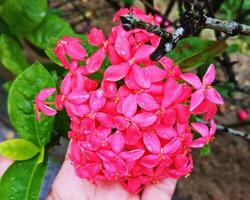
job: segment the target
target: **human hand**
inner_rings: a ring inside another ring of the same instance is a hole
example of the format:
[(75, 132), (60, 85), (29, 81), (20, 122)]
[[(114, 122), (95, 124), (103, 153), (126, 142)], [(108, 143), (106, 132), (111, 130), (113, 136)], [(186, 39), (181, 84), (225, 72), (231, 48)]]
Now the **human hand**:
[[(48, 200), (118, 200), (153, 200), (151, 199), (160, 200), (171, 200), (177, 181), (174, 179), (169, 178), (161, 181), (159, 183), (150, 185), (143, 191), (141, 197), (137, 194), (132, 194), (123, 188), (119, 183), (111, 182), (101, 182), (95, 185), (86, 180), (84, 180), (76, 176), (74, 169), (70, 162), (68, 155), (67, 153), (65, 160), (59, 172), (56, 177), (54, 182), (52, 186), (51, 192), (47, 199)], [(6, 158), (0, 157), (0, 177), (12, 162)]]

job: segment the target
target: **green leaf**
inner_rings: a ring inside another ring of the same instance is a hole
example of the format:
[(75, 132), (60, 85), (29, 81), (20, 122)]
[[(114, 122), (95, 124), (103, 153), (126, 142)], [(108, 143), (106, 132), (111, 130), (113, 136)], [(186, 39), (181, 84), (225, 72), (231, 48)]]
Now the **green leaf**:
[(14, 81), (7, 81), (3, 83), (2, 86), (4, 90), (8, 92), (9, 91), (11, 86), (13, 82)]
[(8, 158), (12, 160), (27, 160), (35, 156), (40, 150), (40, 148), (31, 142), (27, 140), (18, 138), (19, 139), (11, 139), (0, 143), (0, 155), (1, 155)]
[(134, 4), (135, 0), (122, 0), (122, 2), (123, 2), (129, 6), (132, 6)]
[(200, 151), (200, 156), (204, 157), (210, 154), (211, 150), (211, 145), (210, 144), (206, 144), (206, 145), (202, 147), (199, 151)]
[[(1, 179), (0, 184), (0, 194), (1, 200), (35, 200), (39, 199), (39, 194), (44, 175), (47, 169), (47, 160), (44, 162), (40, 163), (39, 161), (40, 155), (38, 155), (34, 158), (29, 160), (23, 161), (17, 161), (12, 164), (4, 174)], [(43, 153), (42, 151), (41, 154)]]
[(17, 35), (24, 35), (30, 32), (36, 28), (42, 21), (46, 15), (48, 9), (48, 5), (47, 0), (6, 0), (4, 4), (2, 9), (3, 9), (1, 14), (3, 19), (14, 31)]
[(61, 136), (67, 137), (68, 132), (70, 129), (70, 121), (68, 116), (65, 110), (63, 110), (58, 112), (55, 118), (54, 128), (57, 133), (58, 131), (58, 134), (63, 135)]
[(26, 37), (30, 42), (36, 46), (44, 49), (50, 46), (50, 43), (60, 38), (65, 35), (72, 35), (73, 31), (69, 24), (55, 14), (49, 12), (43, 21), (33, 32), (29, 33)]
[(18, 75), (27, 68), (28, 64), (28, 62), (22, 50), (15, 40), (4, 34), (3, 33), (0, 37), (0, 60), (4, 67), (6, 68), (11, 72), (16, 75)]
[(200, 66), (208, 60), (218, 55), (226, 50), (227, 46), (225, 42), (223, 41), (217, 41), (203, 40), (196, 37), (191, 37), (183, 39), (179, 42), (178, 43), (175, 49), (168, 53), (167, 56), (173, 59), (175, 64), (180, 66), (184, 71), (187, 71), (196, 68)]
[[(4, 34), (3, 33), (5, 34), (10, 35), (12, 34), (9, 26), (1, 19), (0, 20), (0, 34)], [(1, 5), (0, 7), (1, 10)], [(0, 3), (1, 4), (1, 1)]]
[(23, 138), (27, 139), (40, 146), (44, 146), (50, 141), (51, 133), (53, 127), (54, 117), (50, 117), (42, 115), (42, 118), (40, 122), (37, 121), (34, 111), (34, 106), (33, 102), (36, 95), (44, 88), (51, 87), (55, 88), (55, 84), (52, 77), (46, 69), (39, 63), (35, 63), (21, 74), (17, 78), (13, 83), (9, 92), (8, 103), (8, 110), (11, 122), (14, 127), (19, 135)]

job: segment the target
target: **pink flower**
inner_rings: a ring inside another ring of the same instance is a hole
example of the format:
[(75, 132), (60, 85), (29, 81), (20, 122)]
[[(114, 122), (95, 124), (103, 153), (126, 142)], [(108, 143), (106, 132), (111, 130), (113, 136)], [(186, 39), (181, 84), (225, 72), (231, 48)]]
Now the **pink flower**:
[(86, 53), (85, 49), (81, 46), (81, 39), (68, 36), (64, 36), (61, 40), (58, 41), (56, 47), (54, 51), (55, 54), (67, 70), (70, 66), (70, 62), (67, 58), (66, 56), (69, 56), (72, 60), (79, 61), (85, 60)]
[(154, 49), (152, 46), (148, 45), (143, 45), (138, 48), (135, 52), (132, 51), (130, 43), (126, 35), (128, 33), (123, 33), (124, 30), (119, 30), (118, 34), (117, 32), (117, 37), (115, 41), (114, 47), (116, 52), (123, 60), (123, 62), (108, 67), (104, 73), (104, 80), (111, 81), (117, 81), (123, 79), (129, 72), (131, 70), (133, 75), (132, 77), (139, 86), (143, 88), (149, 88), (151, 83), (150, 77), (146, 74), (145, 70), (139, 66), (140, 62), (146, 62), (150, 61), (149, 56), (153, 51)]
[(209, 128), (207, 126), (202, 123), (196, 122), (194, 122), (191, 124), (194, 129), (199, 133), (200, 133), (201, 137), (192, 141), (190, 145), (190, 147), (196, 148), (200, 148), (204, 146), (206, 144), (210, 142), (214, 139), (214, 135), (216, 131), (216, 125), (213, 119), (210, 122), (210, 131)]
[(89, 31), (91, 32), (87, 35), (89, 43), (95, 46), (99, 46), (99, 47), (103, 45), (104, 45), (105, 41), (106, 41), (106, 39), (102, 30), (95, 28), (93, 28)]
[(181, 75), (181, 78), (186, 81), (194, 87), (194, 88), (198, 90), (194, 93), (192, 95), (190, 106), (190, 110), (192, 111), (196, 108), (206, 99), (215, 104), (223, 104), (223, 100), (220, 95), (211, 85), (215, 78), (215, 66), (212, 64), (211, 64), (208, 69), (206, 73), (203, 78), (202, 83), (200, 80), (198, 76), (193, 73), (188, 73)]
[(137, 160), (144, 154), (144, 150), (142, 149), (135, 149), (131, 151), (123, 151), (125, 141), (123, 135), (119, 131), (111, 136), (110, 135), (110, 140), (111, 150), (101, 150), (98, 154), (99, 157), (103, 160), (103, 164), (105, 169), (110, 177), (116, 176), (120, 177), (127, 176), (128, 174), (128, 169), (126, 165), (126, 162), (131, 162)]
[(146, 132), (144, 132), (143, 139), (145, 145), (147, 149), (150, 153), (149, 155), (143, 157), (140, 162), (141, 162), (142, 165), (149, 168), (152, 168), (159, 164), (159, 162), (162, 162), (166, 165), (164, 166), (168, 166), (172, 163), (171, 162), (170, 156), (177, 152), (181, 145), (181, 143), (179, 140), (173, 139), (168, 142), (164, 147), (161, 147), (161, 145), (160, 141), (158, 137), (155, 133), (148, 131)]
[(55, 89), (53, 88), (46, 88), (42, 90), (41, 90), (35, 98), (34, 102), (34, 106), (36, 117), (38, 121), (41, 121), (41, 116), (40, 112), (48, 116), (52, 116), (56, 114), (57, 113), (56, 110), (55, 110), (48, 106), (46, 105), (53, 104), (55, 103), (53, 102), (46, 102), (45, 99), (46, 99), (50, 96), (55, 92)]
[(240, 121), (244, 121), (248, 120), (249, 116), (249, 113), (245, 110), (241, 109), (237, 111), (237, 116)]
[[(201, 82), (197, 75), (190, 73), (183, 74), (180, 68), (168, 57), (164, 57), (158, 62), (150, 60), (149, 56), (159, 43), (159, 37), (144, 30), (134, 29), (126, 32), (121, 24), (112, 28), (110, 35), (106, 39), (102, 30), (93, 28), (87, 36), (89, 44), (99, 48), (86, 58), (86, 53), (79, 39), (66, 36), (57, 43), (55, 53), (68, 71), (60, 85), (60, 92), (56, 97), (56, 102), (48, 102), (44, 101), (56, 90), (49, 87), (39, 93), (35, 100), (35, 109), (37, 117), (40, 121), (40, 110), (48, 115), (57, 114), (55, 110), (46, 105), (55, 104), (58, 110), (65, 109), (70, 121), (70, 129), (67, 136), (72, 140), (69, 155), (77, 175), (94, 183), (100, 180), (114, 180), (120, 182), (129, 192), (139, 192), (149, 185), (165, 178), (180, 178), (189, 174), (193, 167), (193, 163), (191, 154), (192, 148), (200, 148), (214, 139), (216, 126), (212, 118), (216, 113), (218, 103), (222, 105), (223, 101), (218, 93), (211, 85), (215, 76), (215, 68), (211, 64)], [(115, 22), (120, 16), (130, 13), (140, 19), (158, 25), (161, 20), (136, 8), (126, 9), (120, 10), (114, 18)], [(204, 120), (210, 120), (210, 127), (200, 122), (189, 123), (191, 113), (194, 117), (202, 114)], [(102, 62), (106, 59), (112, 64), (106, 69)], [(202, 136), (194, 140), (195, 130)]]

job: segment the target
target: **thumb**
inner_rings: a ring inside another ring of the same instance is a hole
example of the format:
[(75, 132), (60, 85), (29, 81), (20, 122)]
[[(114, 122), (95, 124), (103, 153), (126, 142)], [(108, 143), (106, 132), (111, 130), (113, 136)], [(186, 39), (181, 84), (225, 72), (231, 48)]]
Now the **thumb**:
[(177, 181), (176, 179), (168, 178), (167, 179), (161, 180), (159, 183), (150, 185), (145, 188), (142, 194), (142, 200), (150, 200), (154, 199), (161, 200), (171, 200), (176, 186)]
[(0, 156), (0, 178), (8, 168), (8, 167), (14, 162), (4, 157)]

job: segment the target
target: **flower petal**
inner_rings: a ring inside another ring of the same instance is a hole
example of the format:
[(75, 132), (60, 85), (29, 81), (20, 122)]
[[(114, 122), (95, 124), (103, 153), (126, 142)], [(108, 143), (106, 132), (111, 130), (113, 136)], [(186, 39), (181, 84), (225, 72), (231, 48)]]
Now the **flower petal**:
[(157, 134), (162, 138), (169, 140), (177, 136), (177, 132), (176, 132), (175, 128), (166, 126), (161, 124), (156, 128), (156, 130)]
[(180, 86), (174, 78), (169, 78), (165, 85), (164, 86), (164, 96), (162, 100), (162, 106), (165, 108), (169, 107), (172, 104), (176, 101), (178, 100), (178, 98), (181, 94), (182, 89), (181, 84)]
[(188, 123), (190, 116), (190, 107), (186, 105), (181, 104), (177, 104), (176, 106), (177, 116), (177, 121), (180, 123)]
[(172, 155), (173, 154), (177, 151), (178, 151), (181, 146), (181, 142), (179, 138), (174, 138), (164, 146), (163, 149), (164, 154)]
[(149, 94), (145, 93), (140, 93), (142, 94), (138, 94), (136, 97), (137, 102), (139, 106), (143, 109), (147, 111), (154, 111), (160, 108), (159, 104), (156, 101), (154, 97)]
[(67, 97), (68, 100), (74, 104), (81, 104), (87, 101), (88, 100), (90, 95), (85, 91), (81, 89), (74, 89)]
[(112, 98), (114, 98), (117, 94), (117, 86), (115, 82), (112, 82), (103, 80), (101, 86), (102, 90), (103, 89), (105, 97)]
[(145, 73), (144, 69), (139, 66), (135, 64), (132, 67), (133, 76), (136, 83), (143, 88), (149, 88), (151, 84), (151, 80), (149, 75), (146, 73)]
[(125, 98), (122, 105), (122, 112), (124, 115), (125, 116), (128, 118), (132, 118), (135, 114), (137, 110), (137, 105), (136, 98), (134, 94), (131, 94)]
[(139, 90), (142, 88), (135, 82), (134, 77), (132, 69), (131, 72), (130, 70), (126, 76), (125, 75), (124, 81), (127, 87), (132, 90), (137, 91), (135, 90)]
[(61, 84), (61, 88), (60, 86), (61, 91), (63, 94), (64, 95), (68, 95), (70, 92), (72, 88), (72, 80), (71, 75), (69, 72), (64, 78)]
[(196, 139), (191, 142), (189, 146), (189, 147), (196, 148), (200, 148), (204, 146), (207, 142), (207, 139), (202, 137), (197, 139)]
[(92, 73), (93, 73), (99, 70), (102, 64), (105, 57), (105, 49), (103, 48), (101, 48), (92, 54), (91, 55), (86, 61), (86, 68), (87, 72)]
[(118, 35), (115, 42), (115, 49), (119, 56), (121, 56), (125, 61), (129, 61), (130, 57), (131, 59), (130, 50), (130, 42), (129, 42), (127, 37), (121, 36)]
[(91, 94), (89, 105), (90, 105), (91, 110), (96, 111), (100, 110), (105, 104), (106, 102), (106, 98), (105, 100), (104, 94), (102, 89), (99, 89), (97, 90)]
[(197, 89), (201, 88), (202, 86), (202, 84), (199, 78), (196, 74), (192, 73), (184, 73), (186, 74), (182, 74), (181, 77), (181, 78), (193, 86)]
[(151, 125), (156, 121), (157, 117), (156, 115), (150, 112), (143, 112), (141, 113), (140, 113), (136, 115), (132, 118), (132, 122), (136, 124), (141, 127), (147, 127)]
[(150, 131), (146, 131), (145, 133), (144, 131), (143, 137), (143, 141), (148, 151), (152, 153), (156, 154), (160, 153), (161, 149), (161, 146), (160, 141), (158, 137), (154, 132)]
[(204, 93), (205, 92), (201, 89), (198, 90), (192, 94), (191, 98), (190, 107), (190, 111), (192, 111), (200, 105), (205, 98)]
[(154, 50), (155, 48), (150, 45), (143, 45), (139, 47), (136, 52), (134, 56), (134, 58), (137, 63), (140, 62), (145, 62), (150, 61), (150, 56)]
[(141, 158), (145, 151), (146, 150), (140, 149), (133, 149), (135, 150), (121, 152), (119, 155), (120, 155), (120, 157), (126, 160), (131, 161), (131, 160), (133, 161), (137, 160)]
[(223, 104), (224, 102), (222, 98), (218, 92), (213, 88), (208, 88), (206, 91), (206, 98), (213, 103), (218, 104)]
[(209, 135), (212, 136), (215, 134), (217, 127), (216, 129), (216, 124), (214, 120), (212, 119), (211, 118), (210, 124), (210, 128)]
[(104, 79), (110, 81), (116, 81), (120, 80), (126, 76), (130, 68), (130, 66), (126, 63), (119, 63), (121, 64), (113, 65), (109, 66), (104, 73)]
[(211, 64), (208, 69), (203, 78), (203, 85), (207, 86), (212, 84), (215, 78), (215, 68), (214, 64)]
[(140, 160), (141, 165), (142, 165), (148, 168), (154, 168), (159, 163), (159, 159), (157, 155), (148, 155), (144, 157)]
[(91, 44), (95, 46), (101, 46), (105, 41), (105, 37), (103, 31), (100, 29), (98, 29), (94, 27), (94, 28), (91, 29), (89, 34), (87, 35), (88, 41)]
[(65, 45), (65, 50), (66, 52), (72, 59), (77, 60), (84, 60), (86, 55), (86, 51), (85, 50), (81, 45), (81, 44), (76, 42), (72, 42), (67, 45)]
[(154, 65), (150, 65), (144, 68), (145, 70), (146, 76), (147, 74), (150, 78), (152, 83), (153, 82), (157, 82), (162, 81), (165, 77), (166, 79), (166, 72), (158, 67)]
[(52, 116), (56, 115), (57, 111), (54, 109), (48, 106), (43, 104), (44, 103), (38, 103), (37, 105), (39, 109), (43, 114), (48, 116)]
[(197, 132), (201, 134), (201, 136), (205, 137), (209, 135), (209, 130), (207, 126), (205, 124), (197, 122), (195, 122), (191, 123), (192, 126)]
[(125, 142), (123, 135), (120, 131), (116, 131), (113, 135), (111, 135), (109, 139), (110, 139), (110, 141), (111, 147), (114, 152), (119, 153), (123, 150)]
[(45, 88), (41, 90), (38, 94), (35, 99), (38, 101), (43, 101), (44, 100), (53, 94), (56, 90), (55, 88)]

